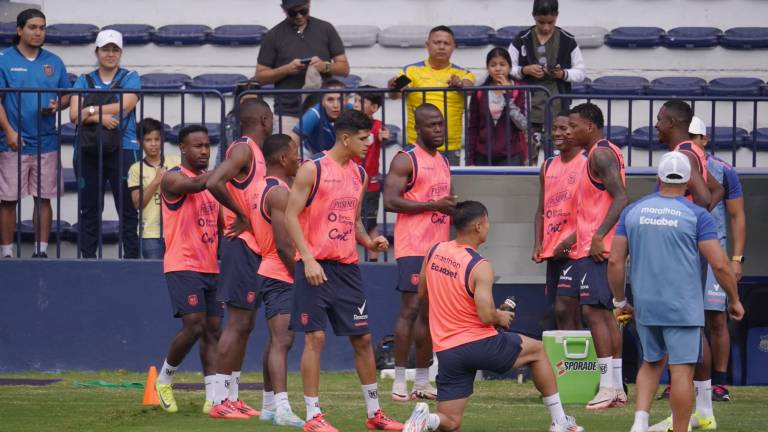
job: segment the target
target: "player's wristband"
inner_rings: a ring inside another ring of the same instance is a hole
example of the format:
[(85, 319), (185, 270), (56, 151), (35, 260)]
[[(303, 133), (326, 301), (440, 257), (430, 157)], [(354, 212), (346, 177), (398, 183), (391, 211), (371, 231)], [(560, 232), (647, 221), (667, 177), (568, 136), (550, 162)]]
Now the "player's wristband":
[(615, 308), (620, 309), (625, 307), (628, 303), (627, 299), (625, 297), (625, 299), (621, 301), (617, 301), (614, 297), (613, 302), (614, 309)]

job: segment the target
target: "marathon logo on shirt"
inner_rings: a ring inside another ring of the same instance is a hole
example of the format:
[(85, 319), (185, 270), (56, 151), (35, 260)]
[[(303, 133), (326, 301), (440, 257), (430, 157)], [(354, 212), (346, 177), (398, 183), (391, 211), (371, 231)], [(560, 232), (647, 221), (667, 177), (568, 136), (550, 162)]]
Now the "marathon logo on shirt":
[(28, 72), (28, 70), (26, 68), (22, 67), (11, 67), (10, 70), (12, 72)]
[(451, 278), (458, 279), (459, 274), (459, 270), (461, 266), (459, 262), (456, 261), (449, 257), (444, 256), (439, 254), (434, 254), (434, 260), (443, 263), (449, 267), (444, 267), (432, 262), (430, 266), (430, 270), (435, 272), (440, 273)]
[(639, 219), (639, 225), (666, 226), (678, 228), (679, 224), (679, 220), (675, 219), (669, 219), (663, 216), (668, 216), (681, 217), (683, 213), (678, 210), (670, 208), (663, 208), (645, 207), (641, 209), (641, 214), (650, 214), (656, 216), (661, 216), (663, 217), (653, 217), (641, 216)]

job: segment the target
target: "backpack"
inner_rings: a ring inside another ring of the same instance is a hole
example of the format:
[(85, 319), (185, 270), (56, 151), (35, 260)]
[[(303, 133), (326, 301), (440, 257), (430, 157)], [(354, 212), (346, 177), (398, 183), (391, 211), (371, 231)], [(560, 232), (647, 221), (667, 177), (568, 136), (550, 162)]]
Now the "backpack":
[[(111, 130), (105, 128), (99, 123), (93, 123), (91, 124), (82, 124), (78, 126), (78, 142), (82, 151), (97, 154), (99, 150), (99, 143), (101, 143), (103, 153), (110, 153), (116, 151), (121, 147), (123, 136), (123, 132), (121, 125)], [(119, 102), (118, 95), (114, 93), (92, 93), (86, 95), (81, 105), (82, 107), (95, 106), (98, 112), (100, 106), (106, 105)], [(123, 79), (128, 75), (128, 71), (109, 88), (111, 89), (120, 89)], [(95, 88), (95, 84), (93, 78), (88, 74), (84, 74), (89, 89)], [(117, 71), (119, 74), (122, 69)]]

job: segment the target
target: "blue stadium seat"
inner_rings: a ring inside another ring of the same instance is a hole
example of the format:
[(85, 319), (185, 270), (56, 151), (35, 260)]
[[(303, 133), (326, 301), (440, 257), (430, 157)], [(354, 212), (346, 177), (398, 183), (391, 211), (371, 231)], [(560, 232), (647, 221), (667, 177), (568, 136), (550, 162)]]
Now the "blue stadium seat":
[(754, 140), (757, 149), (762, 150), (768, 150), (768, 128), (759, 128), (752, 132), (751, 136), (745, 138), (743, 145), (744, 147), (751, 148)]
[(749, 135), (748, 131), (740, 127), (724, 126), (716, 126), (713, 133), (712, 127), (707, 127), (707, 132), (709, 141), (717, 150), (730, 150), (734, 148), (738, 148), (744, 144), (744, 140), (748, 139)]
[(124, 45), (143, 45), (151, 42), (151, 37), (155, 30), (154, 26), (143, 24), (113, 24), (102, 28), (102, 30), (110, 29), (115, 30), (121, 33), (123, 37), (123, 41)]
[[(117, 243), (119, 239), (119, 221), (107, 220), (103, 220), (101, 229), (102, 231), (102, 243)], [(77, 242), (79, 223), (73, 223), (69, 229), (68, 236), (70, 241)]]
[(572, 83), (571, 94), (588, 94), (590, 91), (592, 81), (587, 77), (583, 82), (579, 83)]
[(584, 49), (587, 48), (598, 48), (604, 45), (605, 37), (608, 32), (608, 30), (602, 27), (592, 26), (568, 26), (565, 30), (574, 36), (580, 48)]
[(93, 43), (99, 30), (97, 26), (89, 24), (54, 24), (46, 27), (46, 33), (45, 42), (50, 44), (71, 45), (80, 45)]
[(414, 47), (423, 47), (431, 28), (430, 26), (422, 25), (403, 25), (401, 26), (393, 26), (385, 28), (379, 33), (378, 40), (379, 44), (385, 47), (405, 48)]
[(739, 49), (745, 49), (768, 48), (768, 27), (736, 27), (725, 31), (719, 43), (724, 47)]
[(717, 46), (723, 33), (720, 29), (712, 27), (677, 27), (668, 31), (663, 39), (664, 46), (671, 48), (700, 48)]
[(208, 36), (208, 41), (213, 44), (218, 45), (232, 46), (255, 45), (259, 45), (268, 29), (260, 25), (224, 25), (215, 28)]
[[(21, 240), (25, 242), (34, 242), (34, 229), (33, 220), (22, 220), (20, 230), (21, 236)], [(62, 240), (66, 237), (71, 228), (71, 224), (63, 220), (61, 220), (58, 228), (61, 234)], [(55, 241), (57, 232), (57, 221), (53, 220), (51, 228), (51, 235), (50, 240)]]
[(386, 124), (385, 127), (389, 130), (390, 134), (390, 139), (383, 143), (386, 147), (397, 144), (400, 144), (400, 139), (402, 131), (401, 128), (393, 124)]
[(215, 90), (224, 93), (230, 93), (234, 91), (235, 87), (238, 82), (247, 80), (246, 76), (238, 74), (203, 74), (195, 77), (187, 83), (187, 89), (198, 89)]
[(195, 45), (204, 45), (207, 41), (207, 35), (211, 32), (211, 28), (205, 25), (182, 24), (184, 25), (168, 25), (158, 28), (152, 36), (152, 41), (159, 45), (172, 45), (176, 46)]
[[(633, 148), (648, 149), (650, 145), (653, 150), (664, 150), (668, 148), (659, 142), (658, 137), (658, 133), (654, 127), (644, 126), (633, 131), (630, 140), (631, 145)], [(653, 139), (651, 143), (649, 143), (649, 139)]]
[(454, 25), (450, 27), (453, 30), (457, 47), (472, 47), (485, 46), (490, 44), (491, 36), (496, 32), (492, 27), (481, 25)]
[(612, 142), (616, 145), (623, 148), (629, 143), (630, 134), (628, 128), (623, 126), (616, 126), (612, 125), (605, 127), (604, 132), (605, 138)]
[(656, 27), (619, 27), (609, 32), (606, 36), (606, 45), (613, 47), (624, 48), (642, 48), (655, 47), (661, 45), (663, 37), (665, 33), (663, 29)]
[(636, 95), (643, 94), (644, 90), (649, 84), (648, 80), (642, 77), (634, 76), (608, 76), (595, 79), (590, 86), (590, 94), (603, 94), (626, 95)]
[(64, 184), (64, 192), (77, 192), (78, 188), (78, 184), (77, 179), (74, 168), (62, 168), (62, 176)]
[(72, 123), (64, 123), (60, 128), (60, 137), (62, 145), (73, 145), (75, 140), (76, 130), (76, 126)]
[(349, 48), (354, 47), (371, 47), (377, 43), (378, 35), (381, 30), (377, 26), (367, 25), (338, 25), (336, 28), (343, 42), (345, 47)]
[(689, 95), (703, 95), (706, 90), (707, 83), (704, 79), (697, 77), (661, 77), (653, 80), (647, 89), (646, 93), (650, 95), (674, 95), (678, 96)]
[(142, 75), (140, 77), (142, 89), (163, 90), (173, 90), (180, 89), (191, 79), (188, 75), (179, 73), (151, 73)]
[(514, 39), (521, 31), (526, 30), (530, 28), (530, 26), (506, 26), (498, 29), (496, 31), (491, 37), (491, 42), (493, 45), (508, 48)]
[(360, 84), (362, 82), (362, 78), (357, 75), (351, 74), (345, 77), (339, 76), (332, 77), (340, 81), (344, 84), (346, 88), (357, 88)]
[(711, 80), (707, 89), (707, 94), (715, 96), (753, 96), (760, 95), (765, 84), (761, 79), (757, 78), (729, 77), (724, 77)]
[(5, 46), (9, 46), (13, 44), (14, 38), (17, 34), (15, 22), (2, 22), (0, 25), (0, 45)]
[[(221, 135), (220, 130), (220, 123), (209, 122), (204, 125), (208, 128), (209, 136), (210, 145), (214, 146), (219, 144)], [(179, 145), (179, 134), (183, 125), (179, 124), (168, 130), (165, 131), (165, 140), (175, 145)], [(196, 122), (187, 122), (184, 126), (186, 126), (195, 123)]]

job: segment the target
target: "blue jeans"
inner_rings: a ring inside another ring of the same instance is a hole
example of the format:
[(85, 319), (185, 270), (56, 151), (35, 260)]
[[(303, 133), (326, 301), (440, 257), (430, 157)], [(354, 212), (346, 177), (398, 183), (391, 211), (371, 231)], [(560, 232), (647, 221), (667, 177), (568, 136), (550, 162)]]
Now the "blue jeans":
[(161, 238), (143, 238), (141, 241), (142, 258), (147, 259), (163, 259), (165, 249), (164, 240)]

